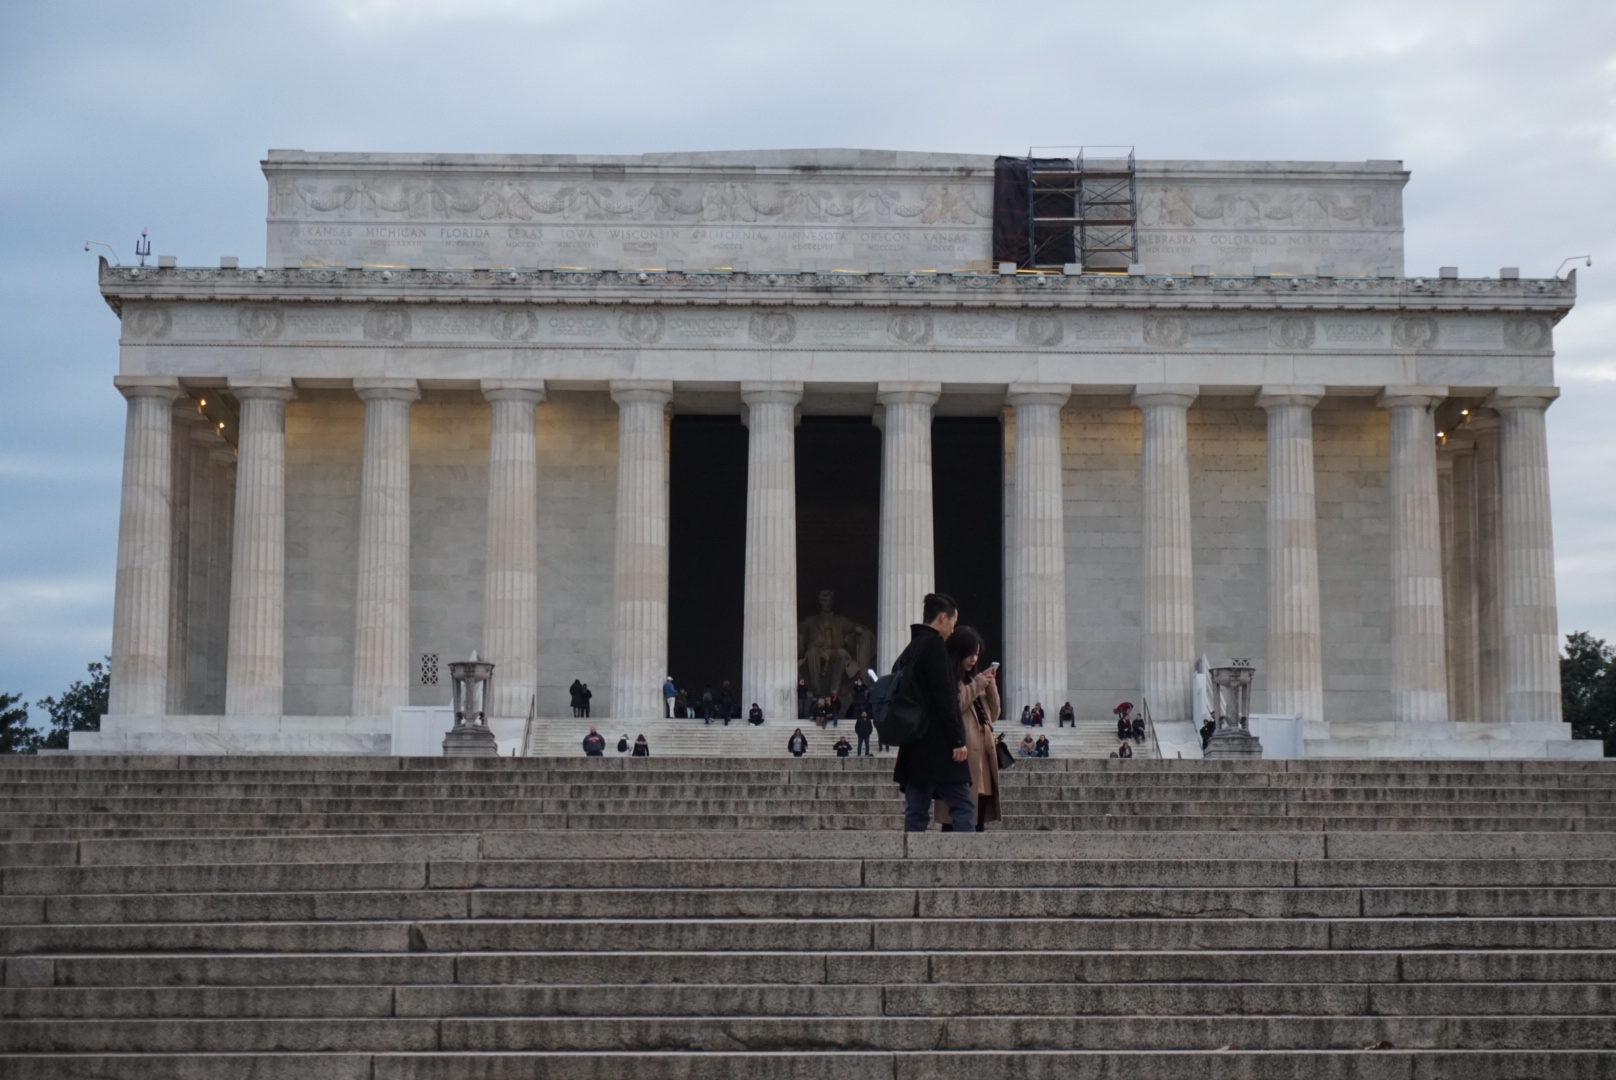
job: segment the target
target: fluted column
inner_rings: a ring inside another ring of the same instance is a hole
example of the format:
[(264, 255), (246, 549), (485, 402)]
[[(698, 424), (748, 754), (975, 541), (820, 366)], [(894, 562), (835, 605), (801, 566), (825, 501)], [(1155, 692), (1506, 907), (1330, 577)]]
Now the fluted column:
[(1434, 409), (1447, 395), (1446, 387), (1420, 386), (1387, 386), (1377, 402), (1390, 413), (1390, 494), (1392, 506), (1391, 568), (1393, 593), (1392, 686), (1393, 717), (1399, 721), (1444, 721), (1448, 720), (1445, 636)]
[(390, 715), (392, 708), (409, 704), (410, 659), (410, 408), (420, 395), (415, 379), (355, 378), (354, 389), (365, 405), (361, 481), (352, 710), (355, 716)]
[(1267, 682), (1270, 712), (1300, 716), (1309, 721), (1323, 720), (1322, 651), (1312, 418), (1314, 408), (1324, 395), (1323, 386), (1264, 386), (1256, 401), (1267, 412), (1267, 535), (1268, 633)]
[(1475, 442), (1474, 472), (1476, 493), (1476, 594), (1477, 692), (1476, 719), (1485, 723), (1504, 723), (1504, 665), (1502, 583), (1503, 575), (1499, 440), (1501, 423), (1496, 413), (1473, 413), (1467, 427)]
[(877, 401), (884, 407), (879, 548), (878, 670), (887, 671), (909, 641), (909, 625), (919, 620), (924, 596), (935, 589), (935, 557), (933, 511), (931, 425), (932, 409), (940, 395), (940, 383), (899, 382), (878, 384)]
[(209, 423), (199, 412), (195, 401), (187, 396), (172, 402), (171, 470), (172, 482), (171, 501), (170, 590), (165, 713), (177, 715), (186, 713), (187, 691), (190, 550), (193, 543), (191, 505), (194, 498), (192, 468), (193, 450), (191, 432)]
[(748, 475), (743, 625), (742, 707), (757, 702), (769, 720), (796, 716), (797, 651), (796, 512), (794, 445), (795, 410), (802, 397), (802, 383), (774, 382), (742, 382), (742, 399), (748, 409)]
[(665, 414), (673, 393), (671, 381), (613, 381), (610, 385), (612, 398), (619, 405), (614, 596), (614, 647), (612, 675), (612, 716), (627, 719), (651, 719), (666, 714), (661, 688), (668, 673), (668, 467)]
[(1007, 659), (1006, 710), (1017, 714), (1023, 706), (1040, 703), (1052, 714), (1068, 696), (1066, 565), (1060, 412), (1070, 393), (1069, 384), (1011, 384), (1006, 401), (1013, 410), (1015, 435), (1011, 518), (1005, 653)]
[(155, 715), (163, 713), (167, 702), (172, 562), (173, 434), (172, 405), (183, 393), (176, 378), (119, 376), (114, 384), (127, 399), (125, 440), (116, 572), (109, 708), (111, 714)]
[(1195, 661), (1195, 628), (1187, 433), (1187, 410), (1199, 392), (1198, 386), (1175, 384), (1138, 385), (1132, 402), (1142, 413), (1142, 487), (1141, 654), (1140, 692), (1156, 721), (1192, 720), (1191, 685)]
[(487, 539), (485, 582), (484, 647), (480, 657), (496, 664), (487, 714), (502, 717), (526, 716), (535, 693), (538, 645), (538, 546), (536, 407), (546, 398), (542, 381), (484, 380), (481, 390), (491, 405)]
[(1475, 475), (1476, 444), (1468, 431), (1462, 428), (1451, 436), (1441, 450), (1450, 462), (1450, 524), (1446, 539), (1446, 574), (1444, 579), (1449, 675), (1449, 715), (1454, 721), (1473, 721), (1477, 719), (1476, 493)]
[(1501, 484), (1504, 719), (1511, 723), (1562, 722), (1563, 716), (1559, 677), (1557, 609), (1545, 417), (1545, 410), (1559, 394), (1554, 387), (1521, 387), (1496, 390), (1487, 403), (1500, 414), (1500, 467)]
[(240, 407), (236, 495), (231, 576), (231, 593), (225, 707), (227, 715), (281, 715), (284, 675), (285, 542), (285, 407), (295, 394), (290, 379), (229, 380)]

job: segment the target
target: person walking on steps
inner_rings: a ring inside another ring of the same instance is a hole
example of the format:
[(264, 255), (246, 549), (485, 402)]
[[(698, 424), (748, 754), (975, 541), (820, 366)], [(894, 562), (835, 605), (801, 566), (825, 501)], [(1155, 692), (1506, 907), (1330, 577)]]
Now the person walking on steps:
[(592, 692), (586, 683), (580, 683), (579, 698), (581, 702), (581, 715), (584, 719), (590, 717), (590, 701), (592, 697)]
[[(982, 666), (983, 639), (972, 627), (960, 625), (947, 640), (947, 650), (957, 690), (958, 707), (969, 751), (970, 789), (976, 809), (975, 831), (982, 832), (986, 822), (1000, 820), (999, 767), (993, 725), (1000, 715), (1001, 707), (997, 686), (997, 665)], [(934, 818), (948, 831), (952, 831), (952, 813), (940, 799), (934, 803)]]
[(874, 727), (867, 709), (861, 709), (855, 724), (854, 730), (857, 737), (857, 756), (870, 756), (870, 737)]
[(595, 728), (591, 727), (588, 734), (584, 738), (582, 742), (584, 752), (587, 757), (603, 757), (605, 749), (605, 739), (600, 736)]
[(808, 745), (807, 740), (799, 726), (788, 740), (787, 749), (794, 757), (800, 758), (806, 753)]
[(574, 718), (582, 718), (585, 714), (585, 700), (583, 696), (583, 685), (579, 680), (575, 679), (569, 688), (570, 703)]
[(702, 715), (705, 724), (710, 726), (714, 714), (715, 700), (713, 692), (710, 686), (704, 688), (700, 699)]
[(941, 799), (948, 807), (955, 832), (974, 832), (976, 808), (972, 796), (968, 745), (946, 646), (959, 620), (958, 604), (945, 593), (932, 593), (923, 598), (922, 623), (911, 625), (911, 640), (893, 667), (902, 670), (906, 695), (913, 679), (913, 694), (921, 705), (927, 723), (920, 737), (899, 748), (893, 777), (905, 799), (905, 832), (925, 832), (931, 819), (933, 799)]
[(678, 691), (675, 683), (671, 676), (667, 676), (662, 687), (662, 694), (665, 701), (667, 718), (675, 718), (675, 705), (678, 695)]
[(644, 734), (640, 734), (636, 739), (632, 751), (631, 757), (646, 757), (650, 756), (648, 742)]

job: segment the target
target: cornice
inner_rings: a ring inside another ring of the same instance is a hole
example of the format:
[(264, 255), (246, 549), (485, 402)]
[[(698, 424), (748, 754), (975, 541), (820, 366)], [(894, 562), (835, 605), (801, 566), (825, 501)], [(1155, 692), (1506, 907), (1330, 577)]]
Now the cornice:
[(1499, 279), (1058, 274), (898, 273), (697, 270), (487, 269), (434, 270), (373, 267), (347, 269), (326, 267), (244, 269), (110, 266), (100, 262), (100, 293), (116, 312), (125, 301), (239, 302), (243, 301), (480, 304), (823, 306), (1197, 310), (1288, 310), (1462, 312), (1537, 312), (1559, 321), (1575, 304), (1576, 279)]

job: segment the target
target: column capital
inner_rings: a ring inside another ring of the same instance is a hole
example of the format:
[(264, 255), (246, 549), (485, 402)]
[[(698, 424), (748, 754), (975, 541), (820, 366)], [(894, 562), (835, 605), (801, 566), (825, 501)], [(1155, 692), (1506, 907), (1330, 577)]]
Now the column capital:
[(390, 400), (412, 402), (420, 399), (419, 381), (412, 379), (384, 378), (354, 378), (353, 388), (357, 396), (363, 401), (378, 400)]
[(1377, 407), (1388, 409), (1408, 407), (1429, 408), (1448, 398), (1448, 387), (1429, 385), (1386, 385), (1376, 400)]
[(1488, 408), (1501, 411), (1511, 409), (1530, 409), (1545, 410), (1558, 398), (1560, 391), (1558, 387), (1550, 386), (1513, 386), (1496, 388), (1487, 398), (1485, 403)]
[(934, 406), (940, 397), (942, 383), (919, 381), (892, 381), (877, 383), (877, 401), (882, 405), (896, 405), (909, 404)]
[(1013, 407), (1020, 407), (1026, 405), (1052, 405), (1058, 407), (1064, 406), (1071, 393), (1071, 385), (1064, 383), (1012, 383), (1007, 387), (1006, 402)]
[(1134, 407), (1141, 408), (1156, 406), (1168, 406), (1182, 408), (1188, 408), (1195, 400), (1199, 393), (1199, 384), (1183, 384), (1158, 383), (1136, 385), (1131, 401)]
[(480, 390), (487, 401), (513, 401), (530, 403), (536, 406), (546, 400), (546, 388), (543, 380), (496, 379), (480, 381)]
[(612, 380), (609, 384), (609, 389), (612, 399), (620, 405), (638, 403), (665, 405), (670, 402), (673, 391), (673, 384), (671, 380)]
[(1323, 385), (1263, 385), (1255, 399), (1256, 406), (1266, 409), (1273, 407), (1298, 406), (1311, 408), (1317, 405), (1327, 393)]
[(132, 399), (138, 397), (153, 397), (175, 400), (185, 397), (186, 393), (177, 377), (159, 376), (129, 376), (122, 375), (114, 377), (114, 386), (125, 398)]
[(741, 396), (744, 403), (749, 406), (765, 404), (786, 404), (795, 406), (800, 403), (803, 392), (803, 383), (793, 381), (742, 381), (741, 386)]
[(228, 382), (229, 391), (239, 400), (259, 399), (286, 402), (296, 398), (296, 391), (291, 378), (259, 377), (229, 377)]

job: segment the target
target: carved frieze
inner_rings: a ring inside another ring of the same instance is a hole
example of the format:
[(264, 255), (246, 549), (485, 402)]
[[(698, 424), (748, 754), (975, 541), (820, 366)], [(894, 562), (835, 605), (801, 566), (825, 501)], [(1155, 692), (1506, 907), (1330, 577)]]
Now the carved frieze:
[(1404, 349), (1419, 350), (1431, 347), (1436, 343), (1438, 334), (1437, 320), (1427, 316), (1406, 316), (1398, 318), (1393, 322), (1391, 339), (1394, 346)]
[(407, 341), (410, 337), (411, 325), (410, 310), (402, 305), (388, 305), (370, 308), (365, 314), (364, 325), (364, 338), (375, 342), (396, 343)]
[(130, 306), (123, 321), (128, 345), (155, 343), (237, 344), (276, 347), (342, 345), (482, 348), (517, 345), (545, 348), (636, 346), (647, 349), (757, 349), (894, 351), (924, 350), (1073, 352), (1138, 350), (1217, 354), (1299, 353), (1332, 354), (1442, 353), (1460, 356), (1547, 349), (1552, 341), (1548, 318), (1484, 313), (1439, 316), (1366, 312), (1316, 314), (1303, 312), (1197, 311), (922, 309), (879, 307), (716, 307), (589, 304), (409, 305), (150, 302)]
[(1506, 344), (1512, 349), (1535, 350), (1546, 348), (1551, 342), (1551, 329), (1548, 319), (1538, 316), (1517, 316), (1505, 320), (1503, 327), (1503, 337)]

